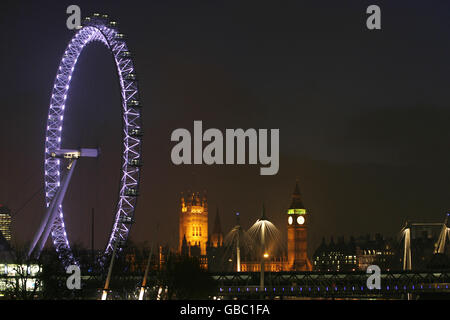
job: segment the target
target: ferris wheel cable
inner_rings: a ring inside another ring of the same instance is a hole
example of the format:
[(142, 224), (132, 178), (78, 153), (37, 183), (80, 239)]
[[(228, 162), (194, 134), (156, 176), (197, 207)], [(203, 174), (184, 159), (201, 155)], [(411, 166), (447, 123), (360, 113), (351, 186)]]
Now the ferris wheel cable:
[[(39, 175), (40, 175), (40, 173), (39, 171), (35, 171), (31, 174), (30, 174), (28, 178), (21, 184), (15, 189), (14, 189), (12, 193), (14, 196), (14, 194), (17, 195), (21, 193), (19, 191), (23, 189), (30, 181)], [(10, 203), (10, 201), (11, 199), (7, 199), (6, 203)], [(12, 199), (14, 200), (16, 200), (17, 199)], [(41, 189), (43, 188), (42, 186)]]
[(34, 192), (32, 196), (26, 200), (24, 204), (17, 210), (13, 213), (11, 215), (12, 218), (16, 218), (28, 205), (44, 188), (44, 186), (42, 186), (35, 192)]

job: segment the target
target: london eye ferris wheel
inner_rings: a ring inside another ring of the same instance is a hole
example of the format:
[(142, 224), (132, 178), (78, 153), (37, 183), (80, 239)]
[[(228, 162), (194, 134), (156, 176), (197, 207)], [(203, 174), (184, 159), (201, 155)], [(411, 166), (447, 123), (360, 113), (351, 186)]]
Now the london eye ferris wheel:
[(141, 107), (137, 78), (132, 55), (126, 43), (124, 34), (120, 33), (117, 26), (117, 22), (110, 20), (107, 15), (95, 14), (85, 19), (70, 41), (65, 50), (58, 69), (51, 96), (46, 129), (44, 171), (46, 213), (29, 249), (29, 256), (33, 253), (39, 255), (50, 234), (55, 248), (65, 266), (78, 263), (72, 253), (64, 221), (63, 200), (75, 166), (78, 159), (82, 157), (98, 157), (98, 149), (64, 149), (61, 142), (64, 129), (64, 115), (73, 73), (77, 65), (78, 59), (83, 49), (93, 42), (100, 42), (111, 52), (120, 84), (121, 96), (122, 136), (121, 171), (118, 198), (111, 232), (105, 248), (105, 255), (110, 254), (116, 248), (121, 249), (127, 240), (131, 226), (134, 222), (134, 215), (139, 193), (139, 185), (142, 162), (141, 154), (143, 133), (142, 128)]

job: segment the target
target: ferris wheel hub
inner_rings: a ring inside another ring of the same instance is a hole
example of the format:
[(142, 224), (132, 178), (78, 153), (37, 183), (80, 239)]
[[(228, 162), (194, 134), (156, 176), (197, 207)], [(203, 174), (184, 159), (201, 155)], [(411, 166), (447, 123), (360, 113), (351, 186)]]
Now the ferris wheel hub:
[(83, 148), (79, 149), (62, 149), (54, 151), (50, 153), (51, 157), (55, 158), (76, 159), (83, 157), (97, 158), (100, 154), (99, 149), (93, 148)]

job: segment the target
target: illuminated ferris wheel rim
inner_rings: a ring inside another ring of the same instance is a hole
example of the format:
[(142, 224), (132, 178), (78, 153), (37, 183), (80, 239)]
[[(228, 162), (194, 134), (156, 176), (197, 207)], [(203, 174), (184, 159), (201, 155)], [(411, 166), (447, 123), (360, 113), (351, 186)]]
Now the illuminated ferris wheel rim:
[[(44, 174), (46, 207), (49, 207), (52, 200), (61, 184), (61, 160), (52, 157), (52, 153), (61, 148), (61, 143), (65, 106), (73, 73), (79, 56), (85, 47), (91, 42), (98, 41), (104, 44), (113, 55), (117, 73), (120, 81), (122, 109), (122, 133), (123, 145), (120, 186), (119, 195), (111, 233), (104, 254), (110, 254), (116, 245), (119, 249), (127, 240), (131, 225), (134, 221), (134, 213), (138, 196), (141, 160), (142, 133), (141, 114), (138, 86), (132, 57), (124, 40), (124, 35), (118, 32), (117, 23), (108, 20), (107, 16), (95, 15), (85, 19), (83, 25), (72, 38), (65, 51), (58, 69), (52, 93), (46, 129)], [(54, 245), (65, 265), (74, 264), (75, 260), (71, 252), (64, 222), (63, 208), (60, 206), (56, 217), (51, 227), (51, 233)]]

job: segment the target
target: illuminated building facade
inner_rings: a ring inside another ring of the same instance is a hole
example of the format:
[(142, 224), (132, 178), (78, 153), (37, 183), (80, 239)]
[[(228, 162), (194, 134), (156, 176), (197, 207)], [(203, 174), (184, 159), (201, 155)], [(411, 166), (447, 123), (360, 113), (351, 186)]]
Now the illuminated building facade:
[(361, 237), (356, 239), (356, 253), (358, 264), (358, 269), (364, 271), (371, 265), (378, 265), (382, 270), (386, 270), (397, 269), (401, 265), (397, 262), (396, 264), (396, 253), (394, 250), (394, 246), (391, 241), (383, 239), (383, 238), (380, 234), (376, 234), (373, 239), (368, 235), (365, 237)]
[(354, 271), (358, 268), (357, 251), (354, 239), (352, 238), (349, 243), (345, 243), (344, 238), (340, 237), (336, 244), (332, 237), (328, 245), (325, 241), (324, 237), (321, 244), (316, 250), (313, 256), (314, 271), (323, 271), (327, 272), (332, 271)]
[(181, 199), (181, 209), (179, 223), (179, 252), (187, 254), (190, 256), (206, 256), (207, 252), (208, 234), (208, 206), (205, 193), (201, 198), (200, 193), (188, 193), (186, 197), (182, 194)]
[(12, 292), (17, 289), (24, 290), (28, 292), (40, 292), (42, 288), (39, 284), (39, 280), (37, 280), (38, 275), (42, 272), (41, 266), (37, 264), (12, 264), (4, 263), (0, 262), (0, 297), (4, 296), (6, 292)]
[(11, 224), (12, 222), (10, 209), (6, 207), (1, 205), (0, 206), (0, 231), (5, 239), (6, 239), (10, 244), (12, 235), (11, 228)]
[[(21, 290), (25, 290), (29, 292), (33, 292), (38, 283), (36, 280), (37, 275), (41, 272), (41, 267), (36, 264), (17, 264), (17, 259), (8, 242), (0, 233), (0, 299), (7, 293), (11, 293), (18, 288)], [(41, 287), (37, 287), (35, 291), (40, 291)]]
[(297, 180), (292, 197), (292, 201), (287, 213), (287, 238), (288, 258), (289, 270), (294, 271), (309, 271), (313, 269), (307, 254), (307, 231), (309, 223), (309, 215), (305, 207), (302, 202), (299, 188)]
[(313, 262), (315, 271), (358, 271), (356, 270), (366, 271), (370, 265), (377, 265), (383, 270), (399, 269), (400, 265), (396, 260), (396, 254), (390, 241), (383, 239), (378, 233), (373, 239), (369, 235), (356, 238), (350, 237), (349, 241), (345, 242), (344, 238), (340, 237), (336, 244), (332, 237), (328, 245), (323, 238), (321, 244), (314, 253)]

